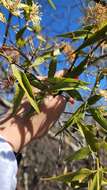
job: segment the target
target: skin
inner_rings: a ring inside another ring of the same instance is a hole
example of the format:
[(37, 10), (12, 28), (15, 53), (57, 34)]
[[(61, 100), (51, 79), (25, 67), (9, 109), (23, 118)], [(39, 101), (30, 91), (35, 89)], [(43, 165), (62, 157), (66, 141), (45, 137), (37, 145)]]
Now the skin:
[(45, 134), (49, 129), (49, 128), (53, 126), (60, 116), (61, 114), (64, 110), (66, 104), (66, 100), (63, 96), (59, 96), (53, 97), (54, 96), (49, 96), (47, 97), (46, 97), (40, 107), (40, 113), (32, 116), (33, 117), (22, 117), (22, 113), (29, 109), (29, 104), (28, 102), (24, 102), (21, 106), (20, 110), (19, 111), (15, 117), (10, 117), (7, 119), (3, 119), (5, 120), (0, 123), (0, 135), (12, 146), (13, 150), (13, 151), (17, 152), (21, 151), (21, 149), (33, 140), (39, 138)]
[[(65, 97), (64, 97), (60, 95), (54, 97), (50, 95), (45, 98), (40, 106), (40, 113), (38, 114), (36, 114), (31, 117), (24, 116), (24, 113), (28, 110), (30, 105), (28, 102), (24, 101), (21, 105), (21, 106), (16, 116), (14, 117), (13, 117), (10, 115), (0, 121), (0, 135), (12, 146), (13, 150), (13, 151), (17, 152), (21, 151), (24, 146), (25, 146), (33, 140), (41, 137), (46, 134), (50, 127), (52, 127), (56, 122), (59, 118), (61, 114), (64, 110), (65, 109), (66, 101)], [(57, 77), (63, 77), (64, 75), (67, 71), (65, 70), (61, 70), (54, 75)], [(46, 80), (46, 77), (43, 77), (39, 76), (38, 79), (41, 80)]]

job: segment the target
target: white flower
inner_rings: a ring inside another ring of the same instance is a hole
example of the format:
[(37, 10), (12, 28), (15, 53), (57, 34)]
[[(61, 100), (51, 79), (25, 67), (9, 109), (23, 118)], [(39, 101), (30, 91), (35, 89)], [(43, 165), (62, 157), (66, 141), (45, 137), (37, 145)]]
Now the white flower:
[(39, 25), (41, 20), (41, 14), (40, 10), (41, 6), (36, 2), (36, 3), (33, 2), (32, 6), (30, 8), (30, 18), (34, 26), (35, 25)]
[(24, 11), (25, 11), (28, 17), (28, 19), (30, 22), (31, 20), (34, 26), (36, 25), (40, 25), (41, 17), (40, 7), (41, 7), (37, 2), (35, 3), (33, 2), (31, 6), (24, 3), (21, 3), (21, 0), (0, 0), (0, 1), (13, 15), (17, 16), (21, 16), (23, 12)]

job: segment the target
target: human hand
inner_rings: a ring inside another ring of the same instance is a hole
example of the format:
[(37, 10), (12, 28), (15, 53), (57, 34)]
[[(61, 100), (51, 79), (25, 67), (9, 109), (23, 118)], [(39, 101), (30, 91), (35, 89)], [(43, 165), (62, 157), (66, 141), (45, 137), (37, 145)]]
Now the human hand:
[(45, 97), (40, 105), (40, 115), (43, 115), (40, 117), (43, 117), (45, 122), (45, 126), (42, 127), (46, 128), (44, 127), (49, 128), (54, 125), (59, 118), (60, 116), (63, 112), (65, 108), (67, 101), (67, 100), (64, 96), (60, 95), (55, 96), (49, 95)]

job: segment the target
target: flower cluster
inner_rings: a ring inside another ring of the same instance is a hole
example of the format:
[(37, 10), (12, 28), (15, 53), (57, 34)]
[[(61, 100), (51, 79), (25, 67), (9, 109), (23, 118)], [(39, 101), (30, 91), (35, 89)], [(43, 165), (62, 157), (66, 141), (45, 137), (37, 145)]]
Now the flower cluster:
[(20, 5), (21, 0), (2, 0), (0, 1), (3, 5), (3, 6), (7, 8), (12, 14), (16, 16), (20, 16), (20, 12), (21, 13), (19, 9), (18, 8), (19, 4)]
[(13, 15), (17, 16), (21, 16), (23, 12), (25, 12), (27, 17), (28, 22), (29, 21), (33, 21), (32, 22), (34, 26), (36, 25), (40, 25), (41, 17), (40, 7), (42, 7), (36, 2), (37, 3), (32, 2), (32, 5), (28, 5), (24, 3), (21, 3), (21, 0), (0, 0), (0, 4), (1, 2), (5, 8), (6, 7)]
[(40, 9), (41, 6), (37, 3), (32, 3), (32, 6), (30, 8), (30, 18), (34, 26), (35, 25), (39, 25), (41, 20), (41, 16)]
[(103, 6), (102, 4), (98, 3), (96, 3), (95, 6), (91, 6), (86, 9), (85, 17), (84, 18), (84, 22), (86, 25), (93, 24), (95, 25), (97, 29), (98, 29), (104, 25), (106, 22), (107, 24), (107, 6)]

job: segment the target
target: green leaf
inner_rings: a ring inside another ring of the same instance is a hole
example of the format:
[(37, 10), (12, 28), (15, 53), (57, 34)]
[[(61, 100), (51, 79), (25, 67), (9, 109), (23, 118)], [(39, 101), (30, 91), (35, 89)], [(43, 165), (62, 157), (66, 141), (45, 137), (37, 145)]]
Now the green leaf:
[(53, 4), (53, 0), (48, 0), (48, 2), (51, 6), (52, 8), (56, 10), (56, 7), (54, 3)]
[(42, 64), (49, 59), (52, 58), (51, 54), (49, 54), (51, 53), (40, 56), (37, 57), (30, 67), (30, 68), (35, 67)]
[(96, 174), (95, 174), (91, 183), (88, 190), (101, 190), (101, 185), (102, 187), (101, 182), (102, 184), (102, 179), (103, 175), (101, 170), (99, 170), (101, 169), (97, 170)]
[(6, 23), (6, 19), (3, 13), (0, 12), (0, 21), (4, 23)]
[(96, 108), (89, 108), (90, 113), (91, 113), (93, 118), (99, 123), (101, 127), (107, 131), (107, 119), (104, 118), (102, 113), (100, 109)]
[(77, 67), (75, 67), (70, 71), (66, 74), (66, 77), (72, 77), (73, 78), (79, 76), (82, 72), (83, 74), (83, 72), (86, 68), (89, 58), (89, 56), (88, 56), (82, 61), (81, 62)]
[(77, 151), (66, 159), (67, 162), (75, 160), (76, 161), (84, 159), (90, 154), (91, 154), (90, 148), (88, 146), (83, 148), (82, 148)]
[[(86, 181), (81, 183), (77, 181), (73, 181), (71, 182), (70, 183), (70, 184), (73, 190), (84, 190), (82, 189), (87, 188), (87, 184)], [(70, 190), (71, 190), (71, 189), (70, 188)]]
[(87, 143), (90, 147), (92, 150), (92, 151), (96, 152), (99, 148), (99, 144), (98, 141), (95, 136), (92, 132), (93, 131), (89, 131), (91, 130), (87, 127), (89, 126), (84, 125), (84, 124), (79, 122), (78, 124), (81, 128), (85, 137)]
[(54, 58), (53, 58), (50, 63), (49, 66), (48, 77), (54, 77), (54, 75), (56, 71), (57, 64), (57, 60)]
[(91, 185), (90, 185), (88, 190), (99, 190), (101, 189), (98, 189), (97, 182), (97, 172), (94, 176), (93, 180), (92, 181)]
[(67, 93), (76, 100), (79, 101), (83, 101), (83, 99), (80, 93), (76, 90), (70, 90), (72, 91), (68, 91)]
[(37, 112), (38, 113), (39, 113), (39, 109), (35, 100), (34, 97), (31, 86), (30, 87), (30, 83), (25, 73), (22, 72), (18, 70), (16, 66), (12, 64), (13, 65), (11, 65), (14, 76), (15, 76), (23, 90), (24, 90), (27, 97), (30, 103)]
[(25, 93), (21, 86), (17, 84), (16, 83), (15, 93), (13, 102), (13, 106), (12, 113), (15, 114), (16, 114), (18, 108), (21, 104), (21, 101)]
[(102, 98), (102, 96), (100, 95), (93, 95), (93, 96), (89, 98), (87, 103), (90, 105), (93, 105), (94, 104)]
[(77, 126), (78, 122), (79, 122), (83, 119), (84, 115), (84, 112), (85, 104), (82, 104), (72, 115), (66, 122), (64, 126), (61, 128), (62, 129), (58, 131), (56, 135), (57, 135), (62, 132), (66, 129), (70, 127), (72, 127), (70, 126), (76, 124)]
[(88, 34), (93, 34), (87, 29), (81, 29), (83, 30), (73, 31), (75, 32), (70, 32), (58, 35), (57, 36), (57, 37), (70, 38), (73, 40), (84, 39), (86, 37), (87, 37)]
[(85, 85), (89, 84), (83, 81), (70, 78), (48, 78), (46, 82), (50, 85), (49, 86), (50, 91), (58, 91), (63, 90), (61, 91), (67, 90), (65, 91), (69, 90), (73, 90), (77, 89), (76, 90), (81, 88), (85, 90), (89, 90), (89, 88)]
[(9, 101), (3, 97), (0, 97), (0, 105), (6, 108), (12, 108), (13, 106), (13, 104)]
[(85, 42), (81, 45), (80, 46), (76, 51), (76, 52), (84, 48), (93, 44), (98, 43), (98, 42), (106, 37), (107, 28), (107, 24), (105, 25), (100, 29), (97, 31), (84, 41)]
[(74, 172), (70, 172), (63, 175), (58, 176), (49, 178), (44, 178), (44, 180), (50, 180), (48, 181), (52, 180), (57, 181), (62, 181), (66, 183), (69, 182), (75, 181), (79, 181), (81, 183), (84, 179), (88, 177), (96, 171), (93, 171), (86, 168), (82, 168), (84, 169), (79, 169), (78, 171)]
[(36, 77), (31, 73), (26, 73), (26, 75), (28, 79), (29, 80), (31, 85), (43, 91), (45, 89), (47, 89), (45, 85), (44, 87), (44, 83), (43, 85), (42, 81), (36, 79)]
[(105, 178), (103, 178), (102, 182), (102, 186), (107, 186), (107, 179)]
[(26, 40), (22, 38), (24, 37), (22, 37), (27, 27), (25, 26), (19, 30), (16, 34), (16, 42), (17, 44), (20, 48), (26, 45)]
[(19, 38), (17, 41), (17, 46), (21, 48), (22, 47), (26, 45), (26, 41), (22, 38)]
[(32, 4), (32, 0), (27, 0), (27, 4), (31, 6)]
[(18, 41), (23, 35), (26, 29), (26, 26), (25, 26), (19, 30), (16, 34), (16, 41)]

